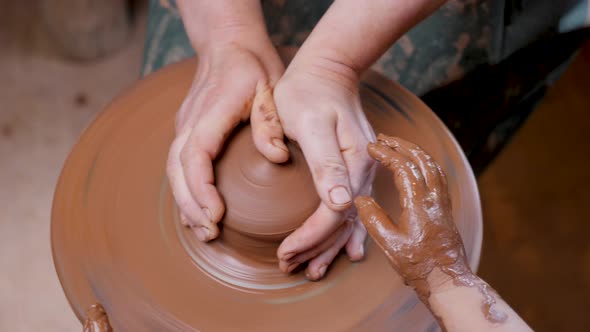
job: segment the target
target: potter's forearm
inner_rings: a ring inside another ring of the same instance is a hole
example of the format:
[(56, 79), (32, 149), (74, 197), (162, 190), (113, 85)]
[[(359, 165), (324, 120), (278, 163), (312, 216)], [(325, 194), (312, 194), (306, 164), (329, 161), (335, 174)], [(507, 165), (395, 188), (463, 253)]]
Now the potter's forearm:
[[(511, 332), (532, 331), (529, 327), (508, 304), (501, 299), (485, 282), (473, 275), (473, 286), (457, 285), (454, 280), (449, 280), (442, 284), (433, 287), (427, 304), (435, 316), (437, 316), (448, 332), (492, 331)], [(480, 286), (487, 287), (483, 290)]]
[(267, 34), (261, 7), (260, 0), (242, 0), (238, 1), (228, 0), (218, 0), (214, 1), (204, 0), (178, 0), (177, 2), (184, 25), (192, 45), (198, 54), (211, 48), (230, 43), (236, 43), (249, 48), (255, 48), (260, 44), (270, 43)]
[(347, 0), (336, 0), (314, 29), (295, 58), (293, 67), (303, 68), (317, 67), (321, 70), (325, 67), (340, 79), (352, 81), (355, 85), (360, 74), (374, 63), (393, 43), (412, 27), (437, 9), (446, 0), (375, 0), (369, 1)]

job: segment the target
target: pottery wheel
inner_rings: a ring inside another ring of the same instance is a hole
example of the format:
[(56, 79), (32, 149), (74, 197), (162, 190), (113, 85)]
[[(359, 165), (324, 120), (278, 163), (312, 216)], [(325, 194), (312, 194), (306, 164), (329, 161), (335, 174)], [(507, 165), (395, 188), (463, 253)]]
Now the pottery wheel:
[[(195, 58), (170, 66), (144, 79), (112, 102), (85, 131), (66, 162), (55, 193), (51, 232), (54, 261), (64, 291), (76, 315), (83, 321), (85, 310), (98, 301), (104, 306), (115, 331), (163, 331), (167, 330), (222, 331), (338, 331), (357, 330), (380, 331), (426, 331), (436, 326), (429, 313), (391, 268), (385, 257), (371, 241), (367, 241), (365, 261), (353, 264), (343, 255), (337, 258), (324, 280), (317, 282), (308, 282), (301, 272), (289, 275), (280, 273), (272, 255), (263, 257), (232, 246), (230, 221), (222, 233), (222, 239), (208, 244), (200, 243), (190, 229), (181, 225), (165, 173), (167, 153), (174, 136), (174, 117), (190, 85), (196, 65)], [(479, 259), (482, 233), (481, 214), (476, 183), (470, 168), (458, 145), (438, 118), (418, 99), (398, 85), (370, 71), (363, 79), (361, 91), (364, 109), (376, 131), (398, 136), (423, 146), (441, 165), (448, 177), (455, 220), (463, 238), (472, 268), (476, 269)], [(387, 171), (379, 170), (374, 185), (374, 196), (395, 217), (398, 197)], [(272, 240), (285, 235), (276, 233), (266, 235)], [(221, 187), (232, 181), (225, 178), (217, 183)], [(310, 178), (300, 182), (307, 187), (312, 186)], [(303, 213), (315, 207), (303, 206)]]

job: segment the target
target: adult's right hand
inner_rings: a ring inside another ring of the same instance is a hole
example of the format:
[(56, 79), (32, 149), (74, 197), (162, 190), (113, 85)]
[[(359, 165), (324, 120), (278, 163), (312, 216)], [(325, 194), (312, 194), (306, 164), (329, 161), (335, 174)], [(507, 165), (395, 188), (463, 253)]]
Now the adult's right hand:
[(250, 118), (256, 147), (270, 161), (279, 163), (288, 160), (288, 151), (283, 141), (283, 134), (272, 98), (272, 87), (282, 74), (284, 69), (281, 59), (268, 38), (264, 38), (261, 42), (249, 47), (232, 42), (212, 45), (199, 54), (199, 63), (193, 83), (176, 117), (176, 137), (170, 148), (167, 166), (167, 172), (175, 200), (180, 210), (183, 224), (191, 226), (201, 241), (208, 241), (217, 237), (219, 233), (217, 225), (225, 211), (222, 199), (214, 185), (214, 174), (212, 162), (220, 151), (226, 139), (239, 122)]

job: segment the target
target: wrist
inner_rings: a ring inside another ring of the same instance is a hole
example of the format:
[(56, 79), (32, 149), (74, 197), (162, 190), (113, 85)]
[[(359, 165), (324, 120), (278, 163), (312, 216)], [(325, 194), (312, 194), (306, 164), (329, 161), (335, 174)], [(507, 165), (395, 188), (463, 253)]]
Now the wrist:
[(360, 76), (361, 72), (349, 61), (341, 59), (337, 56), (333, 55), (328, 52), (307, 52), (303, 49), (297, 53), (287, 69), (286, 75), (301, 75), (321, 80), (328, 84), (343, 88), (355, 93), (358, 91), (358, 85), (360, 81)]
[(270, 43), (265, 24), (259, 0), (250, 0), (234, 1), (230, 0), (208, 1), (192, 1), (178, 0), (178, 4), (185, 29), (193, 47), (197, 53), (207, 52), (211, 49), (228, 44), (238, 44), (245, 48), (254, 48), (261, 43)]
[[(434, 294), (442, 293), (460, 286), (461, 285), (457, 284), (453, 277), (445, 273), (439, 268), (435, 268), (427, 277), (427, 281), (430, 287), (431, 293)], [(468, 267), (466, 273), (459, 276), (458, 278), (466, 279), (471, 280), (479, 280), (479, 277), (472, 272)]]
[(190, 41), (198, 54), (210, 53), (219, 49), (240, 47), (239, 48), (258, 54), (260, 54), (273, 47), (264, 27), (247, 26), (237, 26), (212, 28), (201, 38)]

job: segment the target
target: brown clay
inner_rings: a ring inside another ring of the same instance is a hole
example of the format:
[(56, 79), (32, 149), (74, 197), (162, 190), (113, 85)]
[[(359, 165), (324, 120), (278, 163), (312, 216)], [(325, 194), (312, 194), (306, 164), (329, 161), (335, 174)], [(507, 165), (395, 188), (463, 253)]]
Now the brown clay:
[(88, 310), (86, 314), (86, 319), (83, 326), (83, 332), (112, 332), (112, 327), (111, 327), (106, 313), (103, 307), (99, 304), (93, 304)]
[(401, 276), (405, 283), (415, 289), (418, 296), (424, 304), (428, 305), (431, 289), (429, 276), (437, 268), (457, 285), (478, 288), (482, 294), (482, 309), (486, 319), (496, 323), (506, 320), (505, 313), (496, 312), (493, 308), (496, 296), (488, 285), (478, 279), (470, 269), (461, 237), (453, 220), (451, 200), (449, 196), (447, 180), (444, 171), (424, 150), (414, 144), (401, 139), (380, 134), (376, 143), (369, 144), (368, 149), (369, 155), (393, 172), (393, 181), (400, 195), (401, 213), (395, 223), (389, 217), (371, 197), (356, 197), (355, 203), (361, 219), (365, 225), (368, 232), (385, 253), (393, 267)]
[(276, 261), (276, 250), (281, 241), (290, 233), (302, 224), (316, 209), (320, 201), (315, 189), (312, 177), (302, 153), (298, 147), (291, 143), (287, 143), (290, 159), (286, 163), (276, 164), (269, 161), (255, 148), (250, 125), (238, 128), (234, 136), (230, 138), (220, 158), (215, 165), (216, 184), (226, 204), (226, 212), (221, 222), (224, 228), (220, 239), (241, 253), (254, 257), (262, 256), (265, 260)]
[[(433, 318), (387, 262), (385, 255), (369, 240), (366, 247), (366, 260), (352, 264), (344, 255), (337, 259), (321, 282), (308, 282), (302, 272), (284, 275), (270, 258), (246, 250), (267, 236), (279, 238), (290, 231), (298, 218), (289, 219), (280, 229), (257, 218), (246, 222), (234, 222), (243, 216), (237, 204), (247, 195), (226, 187), (233, 181), (242, 182), (234, 164), (224, 177), (223, 160), (217, 165), (219, 187), (225, 197), (229, 213), (220, 239), (207, 243), (200, 242), (191, 230), (181, 225), (166, 177), (165, 164), (169, 146), (174, 136), (174, 117), (192, 81), (197, 60), (191, 59), (168, 67), (141, 81), (113, 102), (87, 129), (65, 163), (55, 194), (52, 216), (52, 248), (57, 272), (67, 297), (80, 320), (84, 321), (86, 308), (99, 301), (104, 306), (114, 331), (338, 331), (357, 330), (380, 331), (425, 331), (434, 324)], [(453, 201), (453, 216), (464, 241), (468, 261), (473, 269), (477, 267), (481, 242), (481, 215), (476, 184), (470, 169), (458, 146), (443, 125), (427, 107), (404, 89), (372, 71), (363, 77), (361, 95), (367, 116), (377, 132), (393, 134), (417, 143), (431, 153), (448, 175), (450, 196)], [(278, 172), (272, 179), (272, 191), (255, 194), (269, 196), (273, 203), (285, 205), (286, 216), (305, 215), (310, 207), (298, 204), (312, 186), (295, 187), (290, 184), (305, 183), (306, 175), (298, 174), (299, 181), (285, 181), (286, 176), (297, 169), (298, 160), (294, 156), (295, 168), (268, 169), (269, 165), (262, 163), (260, 169), (251, 165), (244, 172), (261, 184), (268, 180), (267, 172)], [(375, 199), (393, 216), (398, 215), (397, 192), (391, 185), (388, 171), (379, 171), (373, 189)], [(256, 198), (261, 219), (267, 214), (270, 203)], [(270, 197), (274, 190), (285, 195), (287, 184), (292, 188), (293, 198), (282, 196)], [(232, 226), (242, 240), (254, 240), (250, 244), (232, 240)], [(255, 156), (239, 158), (240, 162), (257, 163)], [(230, 159), (230, 144), (226, 158)], [(248, 232), (255, 237), (243, 237)]]

